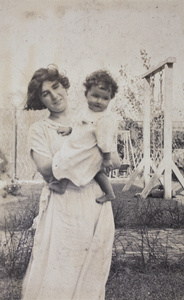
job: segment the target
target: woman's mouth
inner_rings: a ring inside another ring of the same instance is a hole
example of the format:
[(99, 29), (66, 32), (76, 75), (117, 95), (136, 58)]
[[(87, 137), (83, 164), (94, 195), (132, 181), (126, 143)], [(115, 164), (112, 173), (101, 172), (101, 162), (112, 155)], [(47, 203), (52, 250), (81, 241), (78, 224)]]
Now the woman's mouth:
[(62, 104), (60, 103), (64, 100), (63, 99), (60, 99), (56, 100), (52, 103), (55, 105)]

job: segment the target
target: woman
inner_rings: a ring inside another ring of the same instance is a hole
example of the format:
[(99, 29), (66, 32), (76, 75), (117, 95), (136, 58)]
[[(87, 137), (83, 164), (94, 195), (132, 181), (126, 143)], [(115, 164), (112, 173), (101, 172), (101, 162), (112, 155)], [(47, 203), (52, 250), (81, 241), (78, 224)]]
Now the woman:
[(40, 207), (32, 254), (27, 272), (23, 284), (23, 300), (103, 300), (105, 296), (105, 286), (108, 276), (110, 267), (114, 232), (114, 225), (111, 204), (110, 202), (100, 205), (96, 203), (95, 199), (102, 196), (102, 191), (94, 180), (82, 188), (77, 187), (69, 181), (65, 194), (59, 194), (49, 189), (49, 183), (54, 180), (52, 172), (52, 160), (55, 154), (61, 147), (67, 135), (58, 134), (58, 128), (62, 126), (68, 128), (73, 118), (67, 103), (67, 90), (69, 86), (68, 78), (61, 74), (55, 69), (42, 69), (35, 72), (28, 86), (28, 97), (26, 109), (31, 109), (38, 110), (47, 108), (50, 113), (48, 118), (37, 122), (31, 126), (28, 137), (30, 153), (39, 171), (46, 181), (45, 187), (43, 188), (40, 200)]

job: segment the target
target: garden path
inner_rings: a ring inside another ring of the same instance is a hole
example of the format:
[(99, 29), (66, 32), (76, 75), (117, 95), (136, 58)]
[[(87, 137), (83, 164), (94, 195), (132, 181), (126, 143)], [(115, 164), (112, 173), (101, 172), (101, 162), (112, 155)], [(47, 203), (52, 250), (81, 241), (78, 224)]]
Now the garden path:
[(126, 230), (122, 229), (117, 229), (115, 235), (115, 241), (113, 250), (113, 254), (121, 257), (121, 259), (126, 259), (127, 257), (138, 256), (144, 255), (144, 258), (148, 259), (149, 258), (166, 258), (169, 260), (184, 259), (184, 229), (152, 229), (140, 230), (130, 229)]

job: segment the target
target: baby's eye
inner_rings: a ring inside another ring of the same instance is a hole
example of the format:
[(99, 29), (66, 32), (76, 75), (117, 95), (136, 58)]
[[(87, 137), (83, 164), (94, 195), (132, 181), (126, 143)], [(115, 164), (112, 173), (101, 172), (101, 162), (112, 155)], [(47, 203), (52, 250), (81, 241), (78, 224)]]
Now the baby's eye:
[(94, 98), (98, 98), (100, 97), (96, 94), (92, 95)]
[(53, 89), (57, 89), (59, 86), (59, 84), (55, 84), (53, 87)]

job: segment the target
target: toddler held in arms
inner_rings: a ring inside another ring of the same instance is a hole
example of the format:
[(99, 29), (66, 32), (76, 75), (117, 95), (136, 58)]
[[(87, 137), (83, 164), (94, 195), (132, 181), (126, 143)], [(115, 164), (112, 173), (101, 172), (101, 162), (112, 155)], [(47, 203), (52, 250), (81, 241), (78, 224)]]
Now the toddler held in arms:
[(57, 152), (53, 160), (52, 168), (54, 177), (60, 182), (50, 182), (50, 189), (60, 193), (64, 193), (69, 179), (71, 181), (77, 186), (83, 186), (90, 182), (94, 178), (100, 186), (105, 195), (95, 200), (99, 203), (103, 203), (107, 201), (111, 201), (115, 199), (115, 195), (110, 182), (106, 174), (114, 169), (118, 169), (120, 166), (120, 160), (117, 152), (116, 137), (117, 123), (112, 113), (107, 109), (110, 102), (114, 97), (118, 90), (118, 87), (115, 81), (107, 71), (101, 71), (101, 70), (91, 74), (86, 80), (84, 84), (85, 88), (85, 96), (87, 100), (87, 105), (79, 114), (73, 128), (65, 127), (58, 128), (58, 133), (64, 135), (71, 134), (64, 143), (60, 151)]

